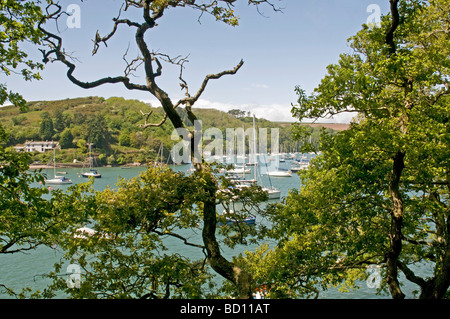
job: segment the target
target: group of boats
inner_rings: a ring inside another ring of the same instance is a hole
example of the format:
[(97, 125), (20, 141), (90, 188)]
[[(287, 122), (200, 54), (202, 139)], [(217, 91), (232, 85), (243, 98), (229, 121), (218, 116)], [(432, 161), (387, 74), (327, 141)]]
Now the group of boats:
[[(245, 175), (251, 174), (251, 167), (248, 167), (248, 164), (236, 165), (232, 168), (224, 171), (227, 175), (233, 176), (232, 181), (236, 183), (238, 187), (239, 186), (247, 185), (250, 183), (257, 183), (257, 172), (263, 171), (258, 175), (265, 175), (269, 177), (269, 181), (272, 187), (269, 188), (265, 187), (269, 194), (269, 198), (279, 198), (279, 193), (272, 185), (270, 177), (292, 177), (292, 173), (308, 169), (310, 162), (304, 155), (299, 161), (294, 154), (290, 159), (291, 163), (291, 167), (288, 169), (283, 169), (277, 165), (277, 169), (273, 170), (269, 170), (267, 167), (267, 162), (263, 161), (260, 163), (265, 163), (265, 170), (260, 170), (256, 167), (253, 170), (254, 178), (250, 180), (245, 178)], [(257, 166), (258, 163), (250, 165), (252, 166)], [(240, 178), (236, 177), (240, 175)], [(283, 158), (283, 162), (285, 161)]]
[[(49, 178), (45, 179), (45, 184), (56, 185), (63, 185), (72, 184), (71, 179), (65, 177), (66, 172), (56, 172), (56, 152), (53, 148), (53, 154), (52, 158), (53, 162), (53, 178)], [(91, 144), (89, 144), (89, 171), (82, 171), (81, 174), (82, 177), (91, 178), (89, 177), (100, 178), (102, 176), (97, 169), (94, 168), (94, 163), (92, 155)], [(47, 174), (48, 176), (48, 171)]]
[[(229, 192), (238, 200), (238, 196), (234, 195), (241, 190), (252, 186), (253, 185), (259, 185), (262, 189), (268, 195), (268, 199), (277, 199), (281, 198), (281, 190), (273, 186), (271, 177), (291, 177), (293, 172), (309, 168), (309, 160), (304, 156), (298, 161), (296, 154), (287, 159), (291, 162), (291, 169), (282, 169), (276, 165), (279, 168), (275, 170), (269, 170), (267, 167), (267, 163), (264, 159), (261, 163), (236, 165), (232, 168), (222, 171), (231, 183), (232, 191), (229, 188), (220, 190), (220, 192)], [(236, 217), (234, 213), (224, 211), (225, 222), (222, 221), (218, 222), (219, 226), (227, 226), (238, 223), (243, 223), (249, 225), (256, 225), (256, 216)], [(261, 175), (267, 175), (270, 186), (263, 185), (262, 182)], [(258, 165), (265, 164), (265, 170), (262, 174)], [(253, 173), (253, 178), (248, 178), (246, 177)], [(280, 162), (285, 162), (285, 158), (284, 160)]]
[[(263, 157), (263, 161), (257, 162), (257, 155), (253, 154), (253, 162), (248, 162), (243, 164), (223, 171), (235, 190), (233, 192), (256, 185), (259, 185), (264, 192), (268, 195), (268, 199), (281, 199), (281, 190), (273, 186), (271, 177), (291, 177), (293, 172), (309, 168), (309, 161), (305, 156), (298, 160), (296, 155), (284, 155), (280, 154), (275, 157), (281, 164), (289, 160), (292, 166), (288, 169), (284, 169), (277, 165), (275, 170), (270, 170), (267, 166), (267, 161)], [(237, 218), (233, 212), (224, 212), (223, 216), (227, 222), (219, 222), (219, 226), (229, 225), (237, 223), (244, 223), (248, 225), (256, 225), (256, 217), (252, 216)], [(44, 183), (56, 185), (72, 184), (72, 181), (64, 176), (66, 172), (56, 172), (55, 148), (52, 155), (53, 162), (53, 178), (46, 178)], [(95, 170), (92, 154), (91, 144), (89, 144), (89, 171), (82, 171), (80, 175), (87, 178), (93, 177), (98, 179), (102, 176), (96, 168)], [(267, 175), (270, 186), (263, 185), (261, 175)], [(253, 170), (253, 179), (246, 178), (246, 175), (252, 174)], [(261, 164), (265, 164), (265, 170), (261, 173)], [(230, 189), (221, 189), (220, 191), (225, 192), (230, 191)], [(162, 145), (160, 150), (162, 158)], [(271, 157), (268, 161), (274, 161)], [(256, 143), (256, 137), (254, 142)]]
[[(249, 161), (246, 163), (245, 155), (241, 156), (243, 160), (243, 164), (237, 165), (229, 169), (223, 171), (231, 182), (233, 189), (221, 189), (220, 192), (230, 192), (237, 201), (239, 196), (233, 195), (241, 190), (258, 184), (262, 189), (268, 195), (268, 199), (281, 199), (281, 190), (273, 186), (271, 177), (292, 177), (293, 172), (297, 172), (301, 170), (306, 170), (309, 166), (309, 159), (303, 155), (300, 160), (296, 159), (298, 154), (271, 154), (267, 162), (264, 154), (258, 154), (254, 153), (249, 155)], [(233, 212), (224, 212), (222, 217), (225, 217), (226, 223), (219, 222), (219, 226), (229, 225), (239, 223), (244, 223), (248, 225), (256, 225), (256, 216), (245, 216), (238, 219)], [(282, 168), (286, 164), (280, 165), (276, 162), (274, 166), (272, 161), (277, 161), (282, 164), (289, 160), (291, 164), (290, 169)], [(261, 175), (267, 175), (270, 186), (263, 185)], [(255, 119), (253, 125), (254, 135), (253, 148), (256, 152), (256, 138)], [(251, 175), (253, 166), (253, 179), (248, 179), (246, 175)], [(270, 170), (266, 164), (271, 161)], [(260, 156), (260, 162), (256, 161), (258, 156)], [(245, 139), (242, 144), (245, 145)]]

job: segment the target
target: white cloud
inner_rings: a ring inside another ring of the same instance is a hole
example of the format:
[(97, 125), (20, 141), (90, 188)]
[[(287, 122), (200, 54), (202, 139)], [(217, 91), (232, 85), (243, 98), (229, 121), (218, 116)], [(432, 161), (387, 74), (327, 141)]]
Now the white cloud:
[(251, 85), (252, 88), (265, 89), (269, 89), (269, 86), (265, 84), (255, 84), (257, 83)]
[[(258, 118), (263, 118), (271, 121), (288, 122), (294, 122), (297, 120), (291, 116), (291, 112), (292, 106), (285, 104), (253, 104), (249, 103), (245, 104), (238, 104), (215, 102), (203, 99), (200, 99), (195, 103), (194, 108), (207, 108), (220, 110), (226, 112), (232, 109), (238, 109), (253, 114)], [(344, 113), (329, 119), (322, 119), (315, 122), (324, 123), (349, 123), (352, 118), (357, 114), (349, 113)], [(155, 100), (147, 100), (146, 103), (151, 103), (155, 107), (161, 106), (159, 102)]]
[(195, 107), (202, 108), (212, 108), (227, 112), (232, 109), (239, 109), (246, 112), (250, 112), (253, 116), (253, 114), (258, 118), (264, 118), (271, 121), (294, 121), (291, 115), (291, 105), (275, 104), (252, 104), (248, 103), (244, 104), (234, 104), (214, 102), (206, 100), (199, 100), (195, 105)]

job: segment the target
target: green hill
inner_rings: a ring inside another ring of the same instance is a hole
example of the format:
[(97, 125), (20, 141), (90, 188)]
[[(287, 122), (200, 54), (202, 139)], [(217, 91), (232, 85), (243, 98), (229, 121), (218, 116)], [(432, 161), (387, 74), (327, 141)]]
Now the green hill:
[[(153, 108), (144, 102), (136, 100), (129, 100), (119, 97), (114, 97), (107, 99), (100, 97), (84, 97), (80, 98), (52, 101), (39, 101), (29, 102), (25, 112), (14, 106), (7, 106), (0, 108), (0, 120), (8, 135), (8, 140), (5, 146), (14, 146), (22, 144), (30, 140), (51, 140), (58, 141), (63, 149), (57, 154), (57, 161), (67, 163), (85, 160), (87, 153), (86, 142), (93, 143), (98, 165), (122, 165), (127, 163), (138, 162), (144, 163), (155, 160), (162, 142), (165, 146), (164, 159), (169, 155), (169, 148), (175, 141), (171, 140), (171, 134), (174, 129), (169, 120), (160, 127), (142, 128), (138, 125), (144, 123), (144, 117), (141, 112), (153, 112), (148, 121), (159, 122), (164, 112), (161, 108)], [(204, 130), (211, 127), (219, 128), (225, 134), (226, 128), (252, 127), (253, 117), (238, 116), (232, 112), (228, 113), (213, 109), (195, 109), (195, 113), (202, 122)], [(256, 119), (257, 126), (267, 128), (280, 128), (280, 143), (285, 151), (295, 150), (296, 144), (292, 137), (291, 125), (282, 124), (262, 119)], [(47, 163), (51, 154), (45, 153), (35, 153), (32, 160)], [(180, 115), (185, 118), (184, 109), (179, 109)]]

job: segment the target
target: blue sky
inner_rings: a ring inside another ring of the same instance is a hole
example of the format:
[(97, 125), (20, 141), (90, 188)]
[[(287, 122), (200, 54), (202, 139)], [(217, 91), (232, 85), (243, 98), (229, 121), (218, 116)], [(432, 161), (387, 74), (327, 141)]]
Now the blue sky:
[[(217, 108), (226, 111), (233, 108), (239, 108), (270, 120), (291, 121), (290, 109), (296, 98), (294, 91), (295, 85), (301, 85), (309, 94), (325, 74), (327, 64), (338, 62), (339, 54), (351, 52), (346, 40), (356, 33), (372, 14), (366, 10), (370, 4), (379, 5), (382, 14), (388, 13), (388, 0), (272, 0), (283, 9), (283, 13), (277, 13), (267, 6), (260, 6), (261, 15), (253, 6), (248, 6), (245, 1), (239, 1), (235, 10), (240, 17), (240, 26), (232, 27), (216, 21), (211, 17), (204, 15), (199, 22), (199, 12), (191, 9), (169, 9), (156, 27), (149, 31), (146, 38), (151, 49), (174, 56), (189, 56), (184, 73), (192, 94), (196, 92), (205, 75), (231, 69), (243, 58), (245, 64), (236, 75), (223, 77), (210, 83), (196, 106)], [(97, 29), (103, 35), (109, 33), (112, 27), (111, 18), (117, 16), (122, 0), (90, 0), (83, 2), (75, 0), (65, 0), (60, 2), (64, 8), (71, 4), (80, 4), (81, 28), (68, 28), (64, 19), (59, 25), (66, 49), (79, 61), (75, 75), (82, 81), (92, 81), (101, 77), (123, 75), (124, 63), (122, 56), (130, 43), (129, 59), (136, 57), (137, 52), (134, 46), (134, 31), (123, 26), (106, 47), (102, 46), (96, 56), (91, 55), (93, 38)], [(153, 97), (142, 92), (128, 91), (120, 85), (108, 85), (88, 90), (76, 87), (65, 76), (66, 70), (62, 64), (55, 63), (47, 65), (42, 73), (43, 81), (24, 82), (14, 77), (0, 80), (8, 83), (9, 88), (20, 92), (28, 100), (53, 100), (84, 96), (120, 96), (131, 99), (140, 99), (158, 105)], [(178, 82), (178, 68), (166, 64), (158, 83), (175, 100), (184, 97)], [(143, 82), (143, 74), (136, 73), (135, 82)], [(336, 118), (335, 122), (349, 121), (349, 118)], [(140, 19), (139, 12), (135, 18)]]

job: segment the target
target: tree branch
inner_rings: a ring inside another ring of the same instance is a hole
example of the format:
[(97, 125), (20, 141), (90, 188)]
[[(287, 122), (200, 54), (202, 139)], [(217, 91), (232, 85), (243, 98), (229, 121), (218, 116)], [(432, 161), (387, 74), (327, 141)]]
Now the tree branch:
[(418, 285), (423, 289), (426, 287), (427, 282), (422, 278), (415, 275), (413, 271), (412, 271), (407, 267), (405, 263), (402, 262), (401, 263), (399, 259), (397, 262), (399, 268), (404, 274), (407, 279), (412, 282)]
[(127, 61), (126, 57), (128, 53), (129, 47), (129, 45), (126, 51), (123, 56), (123, 60), (125, 61), (126, 65), (126, 67), (124, 71), (125, 76), (133, 75), (133, 72), (136, 71), (143, 62), (141, 57), (138, 56), (138, 57), (134, 59), (130, 62)]
[(139, 27), (140, 25), (127, 19), (120, 19), (116, 18), (112, 20), (115, 21), (113, 29), (109, 34), (103, 37), (100, 36), (98, 30), (97, 31), (95, 37), (94, 41), (93, 39), (94, 44), (94, 48), (91, 55), (95, 55), (98, 51), (101, 42), (103, 42), (107, 47), (107, 42), (116, 32), (119, 24), (127, 24), (128, 26), (132, 26)]
[(396, 30), (398, 26), (400, 21), (398, 9), (398, 4), (399, 0), (389, 0), (390, 4), (390, 8), (392, 17), (392, 22), (390, 27), (386, 35), (385, 39), (386, 45), (387, 43), (390, 47), (390, 52), (391, 54), (395, 54), (396, 50), (396, 45), (394, 41), (394, 33)]
[(180, 239), (184, 242), (185, 245), (191, 246), (203, 249), (207, 248), (203, 245), (195, 244), (190, 242), (184, 237), (178, 234), (171, 232), (162, 232), (155, 230), (151, 230), (155, 233), (160, 236), (171, 236)]
[[(73, 74), (76, 67), (74, 64), (67, 60), (66, 55), (62, 48), (62, 38), (54, 34), (43, 28), (43, 23), (51, 19), (56, 20), (61, 16), (62, 10), (60, 5), (52, 3), (50, 3), (47, 8), (48, 15), (39, 22), (38, 27), (46, 36), (45, 41), (51, 49), (50, 51), (40, 50), (43, 54), (43, 62), (48, 64), (53, 54), (57, 57), (51, 61), (60, 61), (68, 67), (67, 76), (71, 82), (82, 88), (87, 89), (96, 87), (105, 84), (123, 83), (125, 87), (131, 90), (137, 90), (148, 91), (148, 86), (131, 83), (129, 78), (125, 76), (109, 77), (105, 77), (93, 82), (84, 82), (77, 79)], [(49, 13), (50, 7), (56, 7), (56, 11)]]
[(138, 126), (142, 128), (153, 127), (158, 127), (162, 125), (166, 122), (167, 118), (167, 114), (165, 113), (162, 120), (158, 123), (148, 123), (148, 120), (151, 115), (154, 112), (152, 111), (151, 111), (147, 113), (144, 113), (142, 110), (140, 111), (143, 116), (145, 116), (145, 120), (144, 124), (139, 124)]
[(190, 104), (191, 108), (200, 97), (206, 88), (207, 85), (210, 79), (218, 79), (225, 75), (232, 75), (236, 74), (239, 69), (241, 68), (245, 61), (241, 60), (236, 66), (234, 69), (220, 72), (221, 73), (211, 74), (207, 75), (203, 81), (202, 85), (200, 87), (195, 96), (191, 97), (187, 97), (178, 101), (176, 105), (182, 104), (186, 104), (184, 105)]

